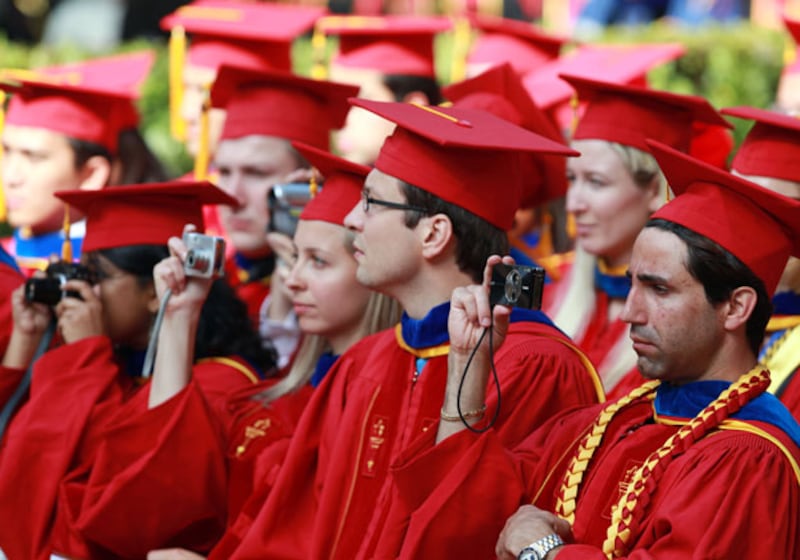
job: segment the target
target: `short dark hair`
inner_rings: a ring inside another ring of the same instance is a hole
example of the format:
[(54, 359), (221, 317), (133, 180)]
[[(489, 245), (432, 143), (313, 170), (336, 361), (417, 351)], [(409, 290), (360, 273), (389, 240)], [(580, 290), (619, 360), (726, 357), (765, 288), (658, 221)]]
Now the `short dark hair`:
[(113, 161), (113, 156), (107, 148), (99, 144), (71, 137), (66, 137), (74, 155), (74, 168), (79, 171), (91, 157), (100, 156), (111, 162)]
[(424, 190), (401, 180), (402, 189), (408, 204), (425, 209), (425, 213), (414, 210), (405, 211), (405, 225), (414, 229), (424, 215), (445, 214), (451, 221), (457, 243), (456, 250), (456, 260), (459, 270), (470, 275), (475, 282), (481, 283), (486, 261), (491, 254), (506, 254), (508, 250), (508, 238), (506, 232), (474, 214), (454, 204), (447, 202)]
[(734, 289), (744, 286), (753, 288), (757, 295), (756, 305), (746, 324), (746, 334), (751, 351), (757, 356), (763, 341), (765, 330), (773, 309), (771, 299), (762, 280), (748, 267), (735, 256), (715, 242), (681, 225), (662, 219), (651, 219), (644, 227), (652, 227), (673, 233), (686, 244), (688, 255), (686, 266), (691, 276), (702, 284), (708, 301), (713, 305), (727, 301)]
[(404, 101), (407, 95), (414, 92), (420, 92), (426, 95), (428, 99), (428, 105), (439, 105), (442, 101), (441, 88), (435, 78), (422, 76), (402, 74), (386, 74), (383, 78), (383, 83), (392, 93), (396, 101), (400, 102)]

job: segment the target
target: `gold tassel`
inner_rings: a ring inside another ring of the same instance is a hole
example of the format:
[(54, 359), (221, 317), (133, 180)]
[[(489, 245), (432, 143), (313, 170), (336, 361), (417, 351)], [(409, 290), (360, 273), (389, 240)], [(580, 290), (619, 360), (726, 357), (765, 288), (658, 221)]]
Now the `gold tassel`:
[(204, 97), (201, 110), (200, 119), (200, 135), (197, 155), (195, 159), (194, 172), (194, 178), (198, 181), (203, 181), (207, 179), (210, 159), (210, 125), (209, 121), (210, 105), (210, 84), (204, 88)]
[(177, 141), (186, 141), (186, 124), (181, 115), (181, 109), (183, 97), (183, 75), (186, 52), (186, 40), (185, 29), (181, 26), (175, 26), (171, 31), (169, 43), (169, 87), (170, 97), (169, 101), (170, 115), (170, 132)]
[(456, 18), (453, 25), (452, 62), (450, 72), (450, 82), (453, 83), (463, 81), (466, 77), (466, 61), (469, 49), (471, 38), (471, 28), (469, 20), (464, 17)]
[(327, 78), (327, 67), (326, 63), (327, 55), (327, 38), (322, 26), (317, 25), (314, 30), (311, 40), (312, 56), (311, 79), (324, 80)]
[(546, 210), (544, 210), (541, 217), (540, 224), (541, 222), (540, 229), (539, 241), (536, 248), (539, 258), (546, 257), (552, 255), (554, 251), (553, 249), (552, 230), (551, 230), (553, 219), (550, 213)]
[(312, 199), (316, 197), (318, 193), (319, 189), (317, 178), (317, 171), (315, 168), (312, 172), (309, 182), (309, 188), (310, 196)]
[(576, 92), (570, 99), (570, 106), (572, 110), (572, 117), (570, 127), (570, 139), (573, 138), (578, 125), (579, 119), (579, 98)]
[(61, 257), (64, 262), (72, 262), (73, 256), (72, 246), (70, 236), (70, 226), (71, 228), (69, 213), (69, 205), (64, 204), (64, 215), (63, 228), (64, 240), (62, 244)]

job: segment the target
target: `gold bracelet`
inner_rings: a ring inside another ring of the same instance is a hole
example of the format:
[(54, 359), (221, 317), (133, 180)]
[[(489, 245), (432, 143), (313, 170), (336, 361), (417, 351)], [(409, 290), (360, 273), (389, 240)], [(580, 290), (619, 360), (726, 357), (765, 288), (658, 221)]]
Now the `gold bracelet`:
[(478, 409), (470, 411), (464, 412), (459, 416), (458, 415), (454, 416), (448, 415), (445, 411), (443, 407), (440, 412), (440, 416), (441, 420), (449, 422), (458, 422), (464, 419), (479, 418), (483, 417), (486, 410), (486, 403)]

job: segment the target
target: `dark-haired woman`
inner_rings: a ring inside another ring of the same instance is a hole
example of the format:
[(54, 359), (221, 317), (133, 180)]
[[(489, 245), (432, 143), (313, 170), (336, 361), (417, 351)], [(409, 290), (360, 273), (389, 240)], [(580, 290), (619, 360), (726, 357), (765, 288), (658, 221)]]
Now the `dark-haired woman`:
[[(160, 304), (152, 279), (153, 267), (169, 255), (165, 242), (170, 235), (179, 234), (186, 220), (202, 225), (202, 203), (230, 203), (229, 197), (208, 183), (133, 185), (95, 192), (75, 191), (58, 193), (65, 201), (87, 213), (87, 226), (82, 263), (91, 271), (96, 281), (71, 280), (64, 284), (64, 296), (53, 309), (61, 344), (47, 351), (33, 363), (29, 397), (9, 423), (0, 448), (0, 546), (9, 558), (47, 558), (51, 553), (80, 558), (106, 557), (113, 554), (98, 544), (86, 542), (74, 525), (74, 518), (92, 507), (92, 496), (82, 492), (88, 482), (113, 471), (123, 489), (126, 471), (158, 458), (147, 453), (127, 457), (124, 452), (131, 441), (140, 444), (149, 437), (125, 421), (146, 409), (150, 383), (141, 375), (152, 327)], [(216, 281), (201, 314), (195, 342), (193, 373), (212, 413), (208, 420), (224, 423), (228, 393), (256, 383), (274, 364), (274, 354), (263, 348), (247, 317), (245, 308), (223, 281)], [(52, 311), (41, 304), (27, 302), (21, 288), (13, 296), (15, 326), (4, 358), (2, 374), (28, 367)], [(209, 538), (225, 524), (218, 519), (204, 518), (195, 526), (171, 527), (168, 512), (158, 518), (136, 518), (137, 501), (145, 505), (150, 497), (140, 493), (130, 504), (129, 526), (114, 525), (120, 534), (134, 534), (143, 543), (156, 532), (159, 540), (167, 530), (175, 541), (193, 544)], [(225, 474), (187, 470), (161, 474), (179, 485), (191, 478)]]

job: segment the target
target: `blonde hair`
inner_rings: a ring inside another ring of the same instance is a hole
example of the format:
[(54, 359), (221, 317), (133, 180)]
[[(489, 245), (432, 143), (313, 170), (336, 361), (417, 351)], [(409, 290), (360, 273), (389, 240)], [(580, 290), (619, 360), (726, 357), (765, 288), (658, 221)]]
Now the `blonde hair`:
[[(576, 340), (580, 340), (583, 336), (596, 306), (596, 298), (594, 282), (594, 272), (599, 258), (586, 252), (578, 246), (575, 251), (575, 257), (570, 273), (565, 279), (566, 285), (558, 302), (558, 308), (550, 311), (553, 320), (567, 335)], [(666, 179), (652, 154), (636, 148), (612, 142), (607, 142), (613, 151), (617, 154), (636, 185), (642, 188), (657, 184), (662, 200), (666, 201), (668, 187)], [(621, 337), (607, 354), (603, 364), (595, 364), (603, 382), (604, 388), (608, 391), (629, 371), (635, 366), (637, 357), (627, 337)]]
[[(324, 336), (313, 334), (305, 334), (295, 354), (295, 358), (286, 376), (269, 388), (257, 394), (253, 397), (265, 404), (269, 403), (285, 395), (296, 391), (307, 384), (311, 378), (321, 356), (331, 348)], [(400, 319), (402, 310), (396, 300), (385, 295), (372, 291), (370, 295), (362, 317), (358, 339), (362, 338), (386, 329), (396, 324)], [(353, 253), (353, 233), (347, 229), (345, 237), (345, 246), (349, 252)]]

